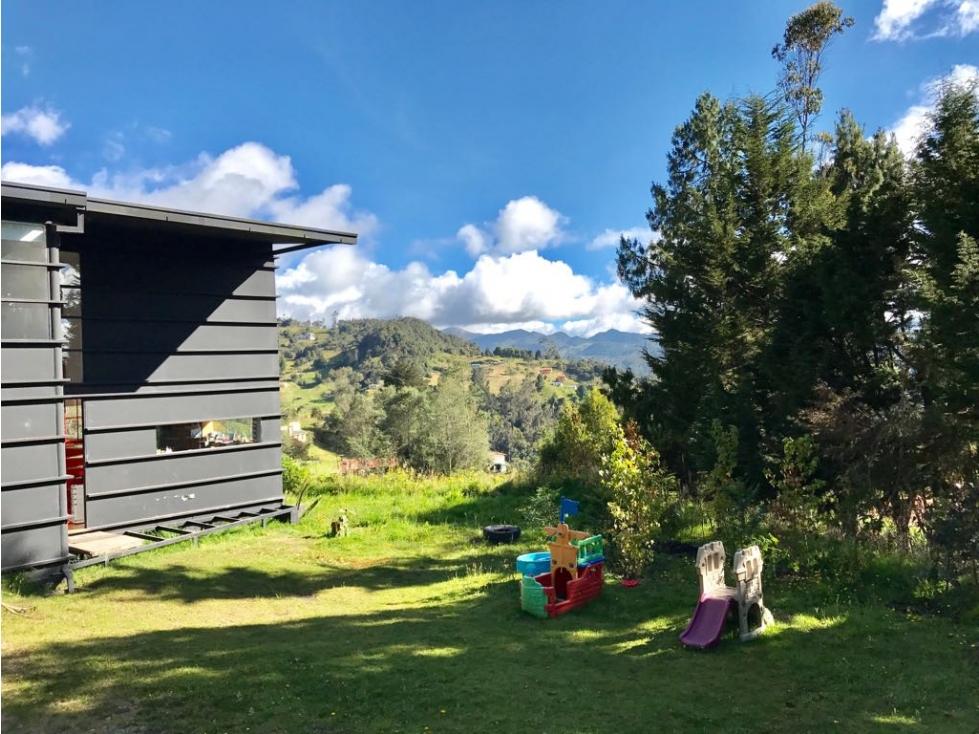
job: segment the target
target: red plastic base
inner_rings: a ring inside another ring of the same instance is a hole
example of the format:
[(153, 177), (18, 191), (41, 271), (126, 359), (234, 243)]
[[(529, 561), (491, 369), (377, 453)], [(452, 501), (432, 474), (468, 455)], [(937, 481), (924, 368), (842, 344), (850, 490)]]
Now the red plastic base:
[(552, 578), (550, 573), (540, 575), (535, 579), (543, 586), (548, 599), (545, 610), (550, 617), (555, 617), (582, 606), (600, 595), (604, 582), (603, 574), (604, 568), (604, 562), (597, 562), (583, 570), (579, 578), (568, 580), (566, 584), (566, 598), (559, 599), (552, 584)]

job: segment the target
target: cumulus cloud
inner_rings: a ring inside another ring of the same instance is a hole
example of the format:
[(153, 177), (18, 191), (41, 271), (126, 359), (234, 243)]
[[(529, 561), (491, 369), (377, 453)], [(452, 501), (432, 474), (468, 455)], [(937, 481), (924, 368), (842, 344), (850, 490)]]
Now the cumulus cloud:
[(471, 255), (475, 257), (486, 252), (491, 248), (492, 242), (491, 238), (483, 231), (474, 225), (470, 224), (466, 224), (458, 231), (457, 235), (458, 239), (464, 243), (466, 251)]
[(64, 168), (55, 165), (37, 166), (15, 162), (3, 163), (0, 169), (0, 180), (30, 184), (52, 188), (75, 189), (82, 189), (83, 185), (73, 180)]
[(943, 85), (948, 84), (962, 85), (979, 84), (979, 67), (966, 64), (955, 65), (950, 74), (927, 81), (920, 86), (920, 101), (909, 108), (891, 128), (901, 150), (907, 157), (912, 155), (919, 140), (929, 129), (929, 115), (933, 110)]
[(61, 120), (61, 113), (49, 107), (42, 108), (36, 105), (22, 108), (13, 113), (2, 115), (0, 119), (0, 133), (4, 136), (11, 134), (24, 134), (42, 146), (47, 146), (52, 144), (66, 132), (70, 124)]
[[(453, 270), (435, 274), (424, 263), (412, 262), (397, 270), (370, 259), (363, 248), (337, 247), (322, 248), (283, 264), (277, 276), (280, 314), (298, 318), (329, 319), (335, 311), (342, 318), (415, 316), (441, 327), (460, 326), (480, 333), (521, 327), (550, 333), (559, 328), (573, 334), (588, 335), (613, 327), (629, 331), (648, 331), (635, 314), (641, 305), (612, 276), (604, 283), (574, 272), (568, 264), (543, 258), (537, 250), (562, 240), (565, 218), (532, 196), (509, 202), (485, 229), (468, 224), (456, 234), (476, 260), (469, 271), (461, 275)], [(84, 190), (93, 196), (184, 209), (276, 220), (374, 236), (380, 227), (376, 215), (353, 207), (351, 187), (341, 182), (311, 196), (300, 195), (292, 160), (252, 141), (213, 156), (205, 153), (182, 165), (125, 172), (102, 170), (88, 183), (78, 182), (59, 166), (34, 166), (13, 162), (3, 164), (0, 175), (5, 180)]]
[(883, 7), (875, 19), (875, 33), (872, 39), (882, 41), (899, 41), (947, 36), (964, 36), (979, 30), (979, 0), (884, 0)]
[(370, 261), (352, 248), (333, 248), (316, 251), (276, 277), (282, 314), (303, 319), (329, 318), (336, 311), (340, 318), (387, 318), (412, 315), (441, 327), (458, 326), (483, 334), (521, 327), (550, 334), (558, 328), (571, 333), (587, 336), (610, 328), (632, 331), (648, 331), (635, 314), (639, 305), (624, 286), (615, 282), (599, 284), (575, 272), (564, 262), (547, 260), (535, 251), (500, 255), (481, 254), (470, 271), (462, 276), (451, 270), (439, 275), (431, 273), (425, 265), (415, 262), (398, 271)]
[(654, 237), (648, 227), (636, 227), (624, 230), (606, 229), (595, 237), (586, 245), (586, 249), (590, 250), (594, 250), (617, 247), (622, 237), (629, 239), (636, 239), (642, 242), (647, 242)]
[(351, 201), (352, 191), (347, 184), (336, 184), (313, 196), (304, 198), (294, 193), (298, 186), (291, 159), (255, 142), (248, 142), (214, 156), (203, 152), (194, 160), (182, 165), (122, 172), (99, 171), (88, 184), (73, 180), (62, 167), (54, 166), (33, 166), (15, 162), (3, 164), (0, 175), (5, 180), (42, 185), (85, 190), (92, 196), (173, 208), (243, 217), (269, 218), (289, 223), (358, 233), (367, 240), (376, 233), (379, 224), (375, 214), (354, 209)]
[(465, 224), (457, 233), (457, 237), (464, 245), (468, 253), (475, 257), (485, 253), (500, 254), (510, 254), (538, 250), (559, 244), (567, 238), (563, 228), (568, 219), (533, 195), (508, 202), (499, 212), (496, 220), (482, 227), (469, 223)]

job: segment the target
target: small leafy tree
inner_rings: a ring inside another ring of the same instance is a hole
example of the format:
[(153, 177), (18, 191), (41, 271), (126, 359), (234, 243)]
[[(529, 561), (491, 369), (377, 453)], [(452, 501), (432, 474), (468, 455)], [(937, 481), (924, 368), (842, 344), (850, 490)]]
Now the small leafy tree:
[(775, 519), (791, 529), (800, 531), (806, 536), (819, 531), (820, 502), (819, 491), (825, 486), (825, 482), (815, 476), (818, 466), (818, 449), (811, 435), (805, 435), (798, 438), (785, 438), (782, 443), (783, 455), (774, 469), (765, 470), (766, 477), (779, 494), (769, 508)]
[(819, 460), (817, 445), (810, 434), (796, 438), (785, 438), (782, 443), (783, 453), (774, 468), (766, 470), (766, 477), (779, 494), (769, 505), (769, 520), (779, 542), (778, 552), (773, 560), (785, 562), (798, 572), (805, 564), (815, 562), (813, 542), (826, 527), (826, 523), (821, 521), (822, 500), (820, 493), (826, 483), (816, 476)]
[(286, 454), (282, 459), (282, 482), (284, 494), (292, 496), (296, 504), (300, 504), (304, 495), (312, 486), (313, 478), (310, 469)]
[(659, 454), (639, 434), (636, 424), (630, 423), (623, 429), (619, 429), (613, 443), (611, 452), (603, 456), (600, 474), (602, 483), (610, 498), (609, 507), (613, 521), (612, 540), (624, 574), (629, 579), (637, 579), (652, 560), (654, 540), (658, 529), (663, 500), (677, 489), (677, 479), (660, 468)]

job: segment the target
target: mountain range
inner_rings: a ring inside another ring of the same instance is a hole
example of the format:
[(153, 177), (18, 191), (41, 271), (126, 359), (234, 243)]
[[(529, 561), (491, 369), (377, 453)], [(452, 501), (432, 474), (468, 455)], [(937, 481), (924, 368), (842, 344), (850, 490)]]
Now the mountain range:
[(477, 334), (454, 326), (443, 330), (447, 333), (473, 342), (482, 349), (491, 351), (499, 347), (509, 347), (545, 353), (552, 348), (564, 359), (589, 359), (615, 366), (621, 369), (632, 369), (636, 375), (647, 375), (649, 370), (642, 353), (644, 348), (654, 354), (658, 353), (658, 347), (647, 335), (620, 331), (613, 329), (598, 333), (590, 337), (571, 336), (563, 332), (546, 334), (520, 329), (494, 334)]

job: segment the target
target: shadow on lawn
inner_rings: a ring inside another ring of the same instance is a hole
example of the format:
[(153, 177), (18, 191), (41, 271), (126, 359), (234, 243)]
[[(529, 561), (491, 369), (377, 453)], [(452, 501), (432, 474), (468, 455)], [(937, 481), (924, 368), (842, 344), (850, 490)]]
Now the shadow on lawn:
[(374, 591), (399, 587), (426, 586), (468, 574), (473, 569), (504, 573), (510, 570), (512, 563), (497, 552), (484, 549), (472, 556), (458, 559), (434, 559), (421, 557), (402, 559), (378, 559), (374, 564), (353, 568), (325, 562), (310, 566), (308, 571), (268, 572), (249, 567), (229, 567), (208, 572), (197, 567), (164, 563), (154, 566), (125, 566), (124, 562), (114, 566), (112, 574), (89, 581), (79, 580), (78, 592), (85, 593), (139, 592), (149, 600), (194, 603), (207, 600), (310, 598), (321, 592), (340, 587), (359, 587)]
[[(73, 732), (94, 730), (144, 734), (221, 731), (296, 732), (455, 731), (477, 734), (484, 732), (724, 731), (729, 732), (832, 731), (972, 731), (978, 721), (969, 701), (947, 700), (947, 680), (966, 677), (971, 667), (940, 646), (908, 653), (909, 622), (895, 618), (890, 629), (873, 620), (841, 616), (817, 630), (786, 629), (748, 645), (727, 638), (712, 652), (683, 651), (676, 640), (696, 600), (665, 592), (671, 586), (653, 584), (628, 591), (612, 584), (595, 603), (555, 620), (537, 620), (518, 611), (516, 582), (509, 577), (454, 596), (426, 596), (421, 603), (378, 607), (369, 613), (347, 613), (320, 600), (309, 618), (281, 623), (151, 631), (123, 638), (108, 636), (44, 645), (26, 652), (4, 653), (4, 724), (21, 731)], [(300, 596), (342, 586), (376, 589), (428, 585), (464, 572), (459, 563), (422, 560), (358, 570), (324, 567), (304, 582), (290, 575), (260, 577), (232, 569), (204, 578), (189, 578), (198, 598), (244, 599), (255, 594), (226, 588), (235, 583)], [(134, 571), (117, 580), (100, 580), (100, 588), (141, 590), (156, 595), (189, 580), (179, 566), (160, 589), (149, 585), (159, 570)]]

